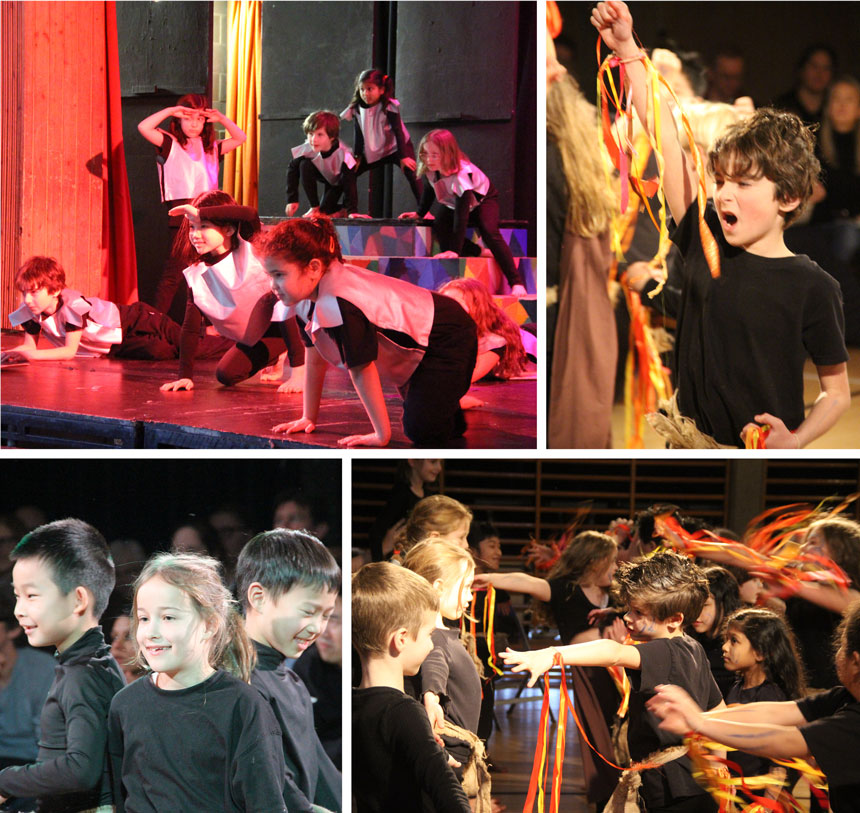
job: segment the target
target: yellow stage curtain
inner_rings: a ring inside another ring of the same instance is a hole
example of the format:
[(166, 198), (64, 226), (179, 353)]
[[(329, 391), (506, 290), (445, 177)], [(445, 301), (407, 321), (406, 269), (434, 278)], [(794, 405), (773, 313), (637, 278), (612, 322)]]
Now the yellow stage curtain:
[(229, 0), (228, 7), (229, 30), (228, 35), (228, 58), (226, 115), (238, 125), (247, 135), (247, 141), (238, 149), (225, 156), (223, 172), (223, 189), (234, 197), (239, 204), (258, 208), (258, 178), (259, 132), (258, 114), (261, 90), (261, 28), (262, 2), (258, 0)]

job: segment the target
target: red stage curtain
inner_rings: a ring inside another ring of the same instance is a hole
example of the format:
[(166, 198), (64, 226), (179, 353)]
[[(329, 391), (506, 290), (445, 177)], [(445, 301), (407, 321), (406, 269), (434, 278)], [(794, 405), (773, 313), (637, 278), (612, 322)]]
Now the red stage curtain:
[(113, 2), (37, 2), (3, 3), (3, 62), (4, 88), (10, 95), (3, 98), (3, 169), (2, 198), (3, 226), (2, 311), (4, 317), (18, 305), (13, 280), (17, 265), (33, 254), (56, 256), (65, 269), (69, 287), (120, 302), (135, 301), (137, 288), (133, 230), (123, 147), (115, 7)]

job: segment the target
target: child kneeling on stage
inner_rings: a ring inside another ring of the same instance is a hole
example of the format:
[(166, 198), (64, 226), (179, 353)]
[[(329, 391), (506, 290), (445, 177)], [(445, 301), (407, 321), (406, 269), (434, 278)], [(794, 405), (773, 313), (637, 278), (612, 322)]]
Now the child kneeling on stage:
[(337, 236), (329, 219), (322, 217), (284, 221), (255, 238), (255, 248), (271, 279), (271, 283), (291, 317), (295, 313), (308, 353), (302, 418), (275, 426), (274, 432), (313, 432), (316, 426), (327, 365), (347, 368), (354, 387), (371, 421), (373, 433), (340, 438), (338, 446), (385, 446), (390, 442), (391, 430), (380, 378), (385, 377), (398, 387), (403, 397), (403, 429), (412, 443), (440, 447), (465, 433), (466, 425), (459, 399), (468, 391), (477, 356), (477, 332), (475, 323), (455, 300), (394, 278), (343, 263)]
[(353, 791), (359, 813), (388, 813), (394, 811), (440, 810), (470, 812), (469, 802), (448, 761), (446, 754), (434, 736), (428, 716), (421, 704), (404, 692), (404, 675), (416, 675), (422, 663), (433, 648), (431, 634), (435, 628), (439, 605), (439, 596), (424, 578), (396, 564), (380, 562), (365, 565), (354, 575), (352, 583), (352, 641), (361, 661), (362, 676), (359, 688), (353, 690)]
[[(109, 355), (116, 358), (155, 360), (173, 359), (179, 356), (180, 327), (166, 315), (141, 302), (124, 305), (85, 295), (66, 287), (65, 271), (54, 257), (32, 256), (16, 272), (15, 285), (23, 296), (23, 304), (8, 316), (12, 326), (23, 326), (25, 337), (23, 344), (13, 350), (32, 361), (72, 359), (76, 356), (91, 357)], [(229, 347), (222, 341), (210, 338), (197, 350), (200, 355), (218, 355)], [(44, 336), (53, 347), (38, 348), (39, 336)]]

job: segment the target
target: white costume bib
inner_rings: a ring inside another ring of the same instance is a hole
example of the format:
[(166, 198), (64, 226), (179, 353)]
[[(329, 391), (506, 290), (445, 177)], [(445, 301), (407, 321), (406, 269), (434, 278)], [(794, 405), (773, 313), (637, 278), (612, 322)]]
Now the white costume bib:
[[(397, 141), (388, 121), (387, 112), (392, 110), (396, 112), (400, 103), (395, 99), (389, 99), (388, 104), (378, 103), (370, 107), (358, 106), (359, 124), (364, 142), (364, 155), (367, 163), (373, 163), (397, 151)], [(352, 120), (356, 111), (349, 106), (340, 116), (346, 120)], [(409, 134), (401, 120), (400, 124), (404, 142), (410, 142)]]
[(306, 299), (286, 311), (285, 316), (295, 314), (306, 323), (305, 331), (324, 359), (334, 366), (345, 368), (337, 344), (324, 330), (344, 324), (337, 298), (344, 299), (360, 309), (368, 320), (379, 329), (392, 330), (409, 335), (420, 347), (404, 347), (377, 331), (378, 351), (377, 366), (381, 377), (398, 387), (403, 387), (422, 360), (427, 348), (435, 314), (435, 308), (431, 292), (407, 282), (351, 265), (344, 265), (335, 261), (323, 275), (319, 283), (317, 300), (310, 316), (312, 302)]
[(317, 151), (307, 142), (291, 149), (293, 158), (305, 157), (311, 160), (312, 164), (317, 168), (329, 184), (334, 185), (344, 163), (350, 170), (356, 166), (356, 162), (349, 148), (342, 144), (328, 156), (324, 157), (322, 153)]
[[(431, 180), (437, 200), (448, 208), (455, 209), (457, 199), (469, 191), (473, 191), (481, 196), (485, 196), (490, 186), (489, 179), (480, 169), (470, 162), (461, 159), (458, 171), (453, 175), (444, 176), (437, 172), (431, 173), (427, 175), (429, 181), (431, 174), (435, 176), (436, 180)], [(476, 200), (470, 210), (475, 208), (480, 202)]]
[(183, 273), (193, 294), (194, 303), (210, 320), (220, 335), (242, 344), (253, 345), (259, 341), (269, 324), (267, 320), (252, 334), (248, 333), (250, 315), (261, 298), (272, 294), (270, 283), (262, 264), (254, 254), (250, 244), (240, 238), (238, 247), (219, 262), (210, 266), (202, 261), (185, 269)]
[(16, 326), (32, 320), (40, 324), (41, 332), (54, 347), (63, 347), (66, 343), (66, 325), (83, 326), (81, 339), (76, 355), (90, 357), (106, 355), (113, 345), (122, 343), (122, 333), (119, 309), (115, 303), (93, 297), (85, 297), (78, 291), (64, 288), (61, 294), (61, 305), (52, 316), (36, 316), (27, 305), (23, 304), (8, 317), (12, 325)]
[(158, 162), (162, 201), (169, 201), (181, 199), (192, 199), (201, 193), (217, 189), (219, 184), (218, 179), (219, 169), (218, 148), (217, 143), (209, 153), (204, 151), (201, 160), (194, 160), (171, 133), (161, 131), (174, 142), (164, 163)]

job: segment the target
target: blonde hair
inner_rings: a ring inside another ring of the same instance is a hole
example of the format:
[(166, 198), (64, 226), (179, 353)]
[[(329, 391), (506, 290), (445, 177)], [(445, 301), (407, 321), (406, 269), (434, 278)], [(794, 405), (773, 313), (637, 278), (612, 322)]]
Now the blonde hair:
[(468, 157), (460, 148), (453, 134), (449, 131), (444, 129), (434, 129), (425, 134), (419, 143), (416, 175), (420, 177), (428, 172), (424, 159), (424, 149), (427, 143), (431, 143), (439, 150), (441, 171), (443, 175), (451, 174), (459, 171), (460, 161), (469, 161)]
[[(450, 542), (436, 539), (428, 539), (412, 547), (403, 559), (403, 566), (421, 576), (432, 586), (437, 580), (441, 581), (440, 593), (445, 591), (449, 586), (454, 586), (459, 578), (458, 607), (463, 608), (463, 615), (471, 619), (468, 608), (463, 600), (466, 581), (470, 573), (474, 573), (475, 563), (471, 553)], [(467, 633), (465, 628), (461, 628), (460, 640), (472, 659), (480, 676), (484, 676), (483, 667), (477, 654), (475, 637)]]
[(405, 627), (412, 638), (416, 638), (427, 612), (438, 612), (439, 596), (425, 579), (401, 566), (388, 562), (378, 562), (364, 565), (352, 577), (352, 642), (359, 655), (381, 654), (386, 651), (389, 636), (400, 627)]
[(415, 505), (398, 540), (398, 549), (404, 553), (433, 534), (444, 535), (452, 532), (465, 521), (471, 522), (473, 516), (471, 511), (459, 501), (441, 494), (424, 497)]
[[(703, 101), (683, 105), (683, 111), (689, 123), (695, 142), (703, 153), (703, 162), (707, 162), (707, 154), (718, 138), (723, 135), (730, 126), (739, 122), (744, 116), (735, 106), (723, 103)], [(685, 150), (689, 149), (689, 141), (679, 115), (676, 119), (676, 126), (679, 139)]]
[(573, 77), (568, 75), (553, 83), (547, 92), (546, 109), (548, 137), (557, 145), (561, 155), (569, 197), (567, 228), (577, 235), (588, 238), (604, 233), (610, 226), (617, 207), (615, 195), (607, 185), (602, 151), (599, 144), (597, 126), (598, 118), (596, 108), (587, 101)]
[(131, 636), (134, 641), (137, 654), (133, 664), (150, 669), (136, 641), (138, 624), (137, 595), (141, 586), (156, 577), (186, 593), (191, 601), (193, 607), (204, 623), (213, 625), (213, 632), (207, 659), (212, 667), (224, 669), (248, 683), (256, 662), (256, 651), (247, 634), (236, 602), (221, 579), (221, 563), (212, 557), (188, 553), (161, 553), (151, 557), (134, 583), (134, 597), (131, 616)]

